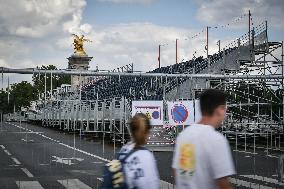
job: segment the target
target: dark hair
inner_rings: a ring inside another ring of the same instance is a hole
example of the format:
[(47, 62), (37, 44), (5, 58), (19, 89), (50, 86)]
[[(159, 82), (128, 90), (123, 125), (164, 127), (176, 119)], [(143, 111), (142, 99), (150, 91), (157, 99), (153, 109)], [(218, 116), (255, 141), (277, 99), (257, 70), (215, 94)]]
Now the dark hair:
[(138, 113), (133, 117), (131, 118), (129, 122), (130, 128), (129, 127), (132, 136), (136, 144), (140, 145), (143, 144), (144, 141), (143, 134), (145, 134), (140, 132), (143, 126), (146, 129), (142, 129), (147, 133), (151, 128), (150, 121), (146, 115), (142, 113)]
[(221, 105), (226, 105), (226, 95), (223, 91), (215, 89), (209, 89), (204, 91), (203, 91), (200, 96), (200, 107), (202, 115), (206, 115), (211, 116), (216, 108)]

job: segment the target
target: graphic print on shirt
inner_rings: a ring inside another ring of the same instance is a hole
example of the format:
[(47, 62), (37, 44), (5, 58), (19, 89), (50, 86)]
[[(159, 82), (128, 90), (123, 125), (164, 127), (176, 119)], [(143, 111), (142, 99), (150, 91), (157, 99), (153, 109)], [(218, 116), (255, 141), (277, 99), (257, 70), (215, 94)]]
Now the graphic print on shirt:
[(185, 179), (190, 179), (193, 175), (195, 171), (196, 165), (195, 147), (193, 144), (192, 144), (185, 143), (181, 145), (179, 151), (179, 174)]
[(127, 161), (127, 166), (131, 173), (132, 176), (133, 174), (133, 179), (137, 180), (138, 179), (142, 177), (144, 177), (144, 171), (142, 167), (141, 161), (139, 160), (138, 156), (134, 156), (128, 163)]

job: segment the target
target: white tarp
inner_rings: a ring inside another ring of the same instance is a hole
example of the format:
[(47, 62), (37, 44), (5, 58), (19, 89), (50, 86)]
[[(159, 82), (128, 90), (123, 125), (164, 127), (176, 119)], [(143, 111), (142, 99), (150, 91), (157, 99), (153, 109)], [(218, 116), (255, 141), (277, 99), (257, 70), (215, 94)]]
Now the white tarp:
[(168, 110), (169, 124), (172, 125), (190, 125), (194, 123), (199, 121), (201, 117), (200, 109), (199, 100), (194, 100), (196, 101), (184, 101), (168, 102)]
[(163, 102), (161, 101), (132, 101), (132, 116), (133, 116), (138, 113), (143, 113), (147, 115), (150, 120), (152, 125), (163, 125)]

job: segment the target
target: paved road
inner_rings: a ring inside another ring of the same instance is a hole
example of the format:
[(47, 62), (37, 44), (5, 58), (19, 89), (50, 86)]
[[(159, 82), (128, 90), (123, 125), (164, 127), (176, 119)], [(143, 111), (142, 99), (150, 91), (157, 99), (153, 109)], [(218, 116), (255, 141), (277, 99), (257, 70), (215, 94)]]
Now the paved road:
[[(50, 129), (37, 127), (38, 126), (27, 125), (28, 130), (36, 131), (39, 133), (27, 133), (26, 130), (21, 128), (18, 123), (12, 123), (10, 124), (5, 124), (0, 133), (0, 188), (14, 189), (19, 188), (23, 189), (28, 188), (60, 189), (66, 188), (71, 189), (75, 188), (84, 189), (97, 188), (98, 181), (96, 177), (101, 177), (101, 170), (103, 165), (106, 161), (105, 157), (110, 159), (113, 153), (113, 148), (109, 147), (105, 147), (105, 154), (109, 154), (104, 156), (102, 151), (101, 144), (82, 140), (80, 141), (79, 137), (75, 137), (76, 141), (74, 151), (74, 141), (72, 135), (66, 135)], [(22, 124), (22, 127), (26, 128), (26, 124)]]
[[(97, 188), (100, 181), (102, 167), (106, 161), (113, 158), (115, 152), (118, 148), (107, 144), (103, 145), (101, 141), (88, 141), (72, 134), (68, 134), (48, 128), (24, 123), (5, 123), (0, 130), (0, 189), (15, 189), (19, 188), (23, 189), (27, 188), (40, 189), (55, 189), (59, 188), (78, 189), (84, 189)], [(278, 158), (279, 154), (275, 154), (268, 156), (260, 150), (256, 150), (257, 154), (235, 151), (233, 152), (238, 175), (231, 180), (236, 184), (236, 188), (284, 188), (284, 183), (278, 183), (277, 176)], [(155, 152), (161, 179), (173, 183), (171, 167), (172, 152)]]

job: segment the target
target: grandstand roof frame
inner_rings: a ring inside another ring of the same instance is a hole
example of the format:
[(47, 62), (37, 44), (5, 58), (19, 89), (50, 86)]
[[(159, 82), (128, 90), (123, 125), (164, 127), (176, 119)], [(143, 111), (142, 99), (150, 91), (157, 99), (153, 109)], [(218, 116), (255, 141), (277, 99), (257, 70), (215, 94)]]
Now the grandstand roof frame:
[(34, 68), (13, 69), (13, 68), (0, 67), (2, 74), (5, 73), (31, 74), (42, 74), (63, 75), (69, 75), (90, 76), (117, 76), (122, 77), (126, 76), (135, 77), (156, 77), (177, 78), (182, 78), (211, 79), (245, 79), (249, 80), (260, 79), (284, 79), (284, 75), (277, 75), (273, 74), (267, 75), (238, 75), (210, 74), (177, 74), (155, 73), (136, 73), (114, 72), (95, 72), (91, 70), (87, 71), (59, 70), (42, 70)]

